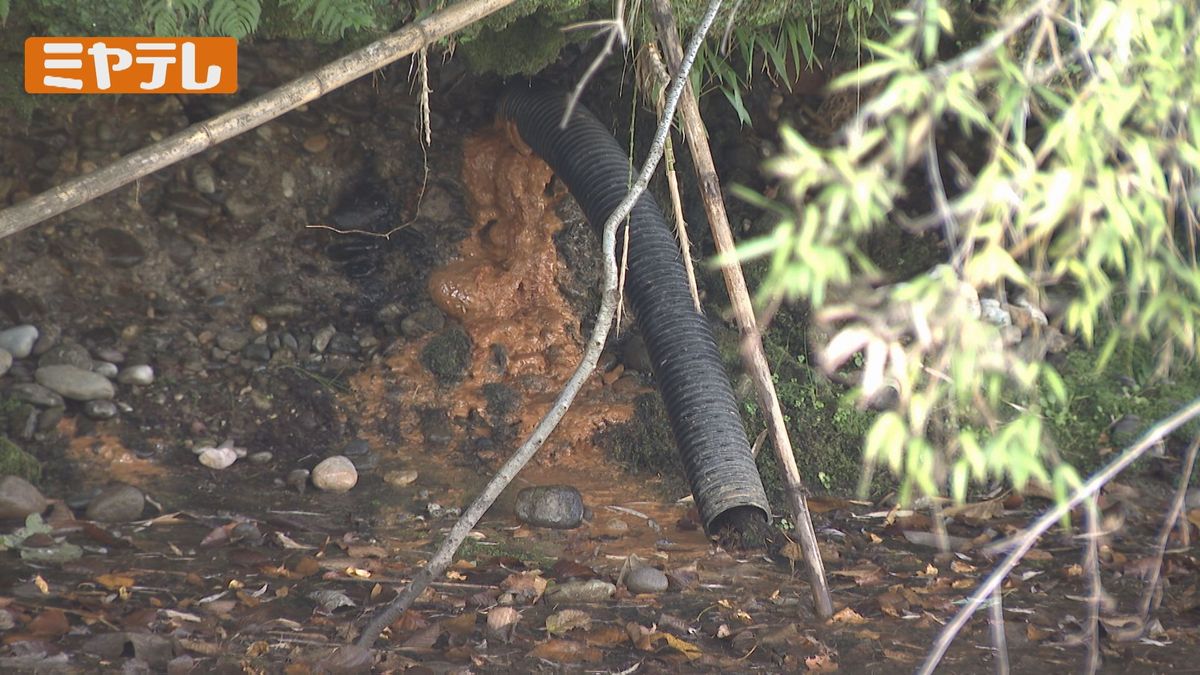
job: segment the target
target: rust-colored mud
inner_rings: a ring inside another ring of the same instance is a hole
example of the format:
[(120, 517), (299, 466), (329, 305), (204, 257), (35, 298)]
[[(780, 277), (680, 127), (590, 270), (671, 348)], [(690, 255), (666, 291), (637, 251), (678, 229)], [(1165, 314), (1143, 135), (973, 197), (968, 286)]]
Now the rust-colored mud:
[(166, 475), (166, 469), (156, 461), (139, 458), (114, 435), (106, 433), (98, 433), (76, 435), (76, 420), (72, 418), (64, 418), (58, 424), (57, 431), (63, 438), (70, 439), (67, 449), (68, 455), (73, 462), (82, 467), (87, 467), (86, 474), (103, 476), (105, 480), (118, 481), (136, 485), (145, 485), (152, 479), (160, 479)]
[[(463, 183), (466, 187), (473, 232), (461, 245), (459, 259), (432, 273), (428, 288), (435, 303), (467, 332), (473, 346), (470, 363), (463, 381), (452, 387), (440, 385), (422, 364), (419, 357), (428, 339), (414, 341), (354, 378), (355, 404), (365, 419), (378, 421), (374, 431), (382, 437), (394, 439), (411, 459), (424, 452), (418, 412), (423, 408), (446, 409), (449, 415), (448, 428), (456, 435), (449, 452), (463, 444), (468, 415), (486, 410), (483, 386), (501, 382), (520, 394), (518, 413), (522, 441), (545, 413), (580, 360), (584, 338), (580, 332), (580, 319), (563, 298), (556, 280), (563, 265), (552, 237), (562, 228), (554, 207), (566, 194), (550, 190), (552, 173), (542, 160), (515, 147), (502, 130), (490, 129), (464, 141)], [(564, 481), (579, 485), (598, 477), (598, 487), (621, 476), (591, 443), (592, 434), (606, 425), (626, 420), (632, 415), (631, 399), (645, 388), (634, 379), (611, 373), (593, 375), (539, 456), (538, 463)], [(498, 368), (493, 345), (499, 345), (507, 355), (507, 365)]]

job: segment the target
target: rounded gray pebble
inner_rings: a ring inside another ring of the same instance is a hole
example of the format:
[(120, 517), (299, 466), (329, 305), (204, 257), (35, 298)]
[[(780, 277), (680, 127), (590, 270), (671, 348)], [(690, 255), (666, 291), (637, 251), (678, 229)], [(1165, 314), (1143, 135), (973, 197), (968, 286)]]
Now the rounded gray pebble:
[(142, 492), (135, 487), (123, 484), (119, 484), (104, 489), (92, 499), (87, 508), (86, 513), (87, 518), (94, 521), (113, 523), (130, 521), (140, 517), (145, 505), (145, 498)]
[(240, 331), (230, 329), (219, 332), (216, 338), (216, 344), (223, 350), (229, 352), (237, 352), (244, 348), (250, 341), (250, 335)]
[(52, 365), (40, 367), (35, 372), (35, 379), (40, 384), (66, 398), (82, 401), (113, 398), (115, 391), (112, 383), (105, 377), (89, 370), (85, 370), (69, 365)]
[(312, 471), (312, 484), (319, 489), (332, 492), (345, 492), (357, 485), (358, 473), (353, 462), (347, 457), (340, 455), (335, 455), (322, 460)]
[(40, 513), (46, 509), (48, 502), (38, 489), (23, 478), (11, 476), (0, 477), (0, 519), (23, 519), (27, 516), (34, 513)]
[(336, 333), (336, 329), (332, 325), (328, 325), (318, 330), (314, 335), (312, 339), (312, 349), (318, 353), (324, 353)]
[(16, 400), (29, 403), (36, 406), (46, 408), (61, 407), (65, 405), (63, 397), (40, 384), (30, 382), (16, 384), (9, 388), (8, 394)]
[(340, 333), (335, 333), (330, 340), (328, 346), (328, 350), (334, 353), (352, 355), (359, 353), (360, 349), (358, 341), (348, 334)]
[(96, 359), (109, 362), (113, 364), (120, 364), (125, 361), (125, 357), (124, 353), (117, 349), (112, 347), (100, 347), (93, 352)]
[(199, 162), (192, 169), (192, 183), (194, 188), (202, 194), (214, 194), (216, 191), (216, 186), (215, 171), (211, 165), (203, 162)]
[(515, 512), (520, 521), (533, 526), (557, 529), (570, 529), (580, 526), (584, 516), (584, 507), (581, 494), (575, 487), (562, 485), (526, 487), (517, 494)]
[(154, 382), (154, 373), (153, 368), (149, 365), (141, 364), (127, 367), (120, 371), (117, 377), (119, 383), (145, 386)]
[(270, 462), (273, 458), (273, 454), (268, 451), (260, 451), (249, 455), (247, 458), (251, 463), (258, 464), (264, 464)]
[(55, 428), (65, 415), (65, 407), (50, 407), (43, 410), (42, 414), (39, 416), (37, 430), (42, 432), (46, 432)]
[(626, 574), (625, 585), (631, 593), (660, 593), (668, 589), (668, 579), (662, 571), (650, 566), (641, 566), (633, 569)]
[(64, 341), (50, 348), (38, 360), (39, 366), (62, 365), (68, 365), (85, 370), (91, 370), (93, 366), (93, 361), (88, 351), (81, 345), (75, 342)]
[(111, 380), (116, 378), (119, 372), (118, 367), (116, 364), (105, 361), (94, 361), (92, 367), (93, 371)]
[(402, 319), (400, 323), (401, 333), (407, 337), (412, 338), (439, 331), (444, 327), (445, 319), (439, 310), (430, 306), (416, 311)]
[(141, 263), (146, 258), (146, 250), (136, 237), (124, 230), (113, 228), (102, 228), (93, 233), (95, 241), (104, 254), (109, 265), (116, 268), (123, 269), (131, 268)]
[(303, 493), (307, 485), (310, 473), (307, 469), (297, 469), (290, 471), (285, 482), (299, 492)]
[(4, 375), (11, 368), (13, 361), (13, 355), (6, 350), (0, 348), (0, 376)]
[(86, 416), (93, 419), (102, 420), (112, 419), (117, 416), (118, 412), (116, 404), (110, 400), (93, 400), (85, 402), (83, 409)]
[(260, 343), (253, 343), (246, 346), (241, 353), (244, 358), (251, 360), (265, 362), (269, 361), (271, 357), (271, 351), (268, 345)]
[(0, 349), (4, 349), (17, 359), (25, 358), (29, 356), (39, 335), (38, 329), (32, 325), (24, 324), (0, 331)]
[(31, 354), (35, 356), (39, 356), (45, 353), (58, 344), (62, 334), (62, 328), (55, 324), (44, 324), (39, 330), (39, 336), (34, 344)]

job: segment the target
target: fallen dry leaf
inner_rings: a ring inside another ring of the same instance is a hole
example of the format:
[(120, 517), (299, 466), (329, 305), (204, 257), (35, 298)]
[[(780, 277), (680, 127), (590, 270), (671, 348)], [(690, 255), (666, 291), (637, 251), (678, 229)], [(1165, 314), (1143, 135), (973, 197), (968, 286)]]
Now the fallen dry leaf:
[(867, 620), (849, 606), (835, 613), (830, 619), (831, 623), (843, 623), (852, 625), (865, 624)]
[(582, 610), (574, 609), (566, 609), (546, 617), (545, 625), (546, 631), (555, 637), (575, 629), (587, 629), (591, 623), (591, 616)]
[(488, 611), (486, 622), (486, 633), (489, 639), (495, 639), (505, 643), (510, 642), (514, 631), (521, 618), (520, 613), (514, 608), (507, 606), (495, 606)]
[(538, 658), (560, 663), (598, 662), (603, 659), (603, 653), (597, 648), (577, 641), (558, 639), (551, 639), (534, 647), (528, 654), (531, 657)]
[(595, 646), (611, 646), (623, 643), (629, 639), (628, 634), (618, 626), (610, 625), (606, 625), (587, 630), (581, 637), (587, 644)]
[(510, 575), (500, 583), (501, 589), (513, 594), (518, 601), (530, 604), (535, 604), (545, 591), (549, 582), (540, 575), (540, 570), (536, 571), (516, 573)]
[(811, 672), (835, 672), (840, 668), (837, 662), (829, 653), (823, 653), (805, 658), (805, 666)]
[(471, 636), (475, 630), (476, 620), (476, 613), (473, 611), (467, 611), (456, 617), (441, 621), (441, 627), (460, 641), (465, 640)]
[(135, 579), (129, 576), (116, 574), (103, 574), (95, 578), (95, 581), (108, 590), (113, 591), (132, 586), (136, 583)]
[(69, 621), (64, 611), (57, 608), (50, 608), (43, 611), (28, 624), (27, 631), (38, 637), (58, 637), (67, 633), (70, 629)]
[(992, 520), (1002, 515), (1005, 509), (1004, 504), (1004, 499), (998, 498), (982, 501), (949, 506), (943, 509), (943, 514), (947, 517), (956, 517), (971, 521), (979, 522)]

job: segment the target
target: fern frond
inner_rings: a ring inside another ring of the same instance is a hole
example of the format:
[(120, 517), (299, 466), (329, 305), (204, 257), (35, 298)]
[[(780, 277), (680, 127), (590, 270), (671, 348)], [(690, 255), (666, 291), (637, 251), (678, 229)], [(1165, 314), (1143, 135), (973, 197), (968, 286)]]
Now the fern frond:
[(167, 36), (177, 36), (187, 33), (196, 26), (197, 19), (201, 16), (207, 4), (206, 0), (145, 0), (143, 7), (146, 25), (154, 35)]
[(348, 31), (356, 31), (369, 29), (375, 27), (375, 14), (366, 0), (279, 0), (280, 6), (291, 7), (295, 18), (299, 18), (310, 14), (313, 28), (322, 34), (341, 37)]
[(213, 0), (212, 4), (207, 15), (209, 33), (241, 39), (254, 32), (258, 25), (262, 9), (260, 0)]

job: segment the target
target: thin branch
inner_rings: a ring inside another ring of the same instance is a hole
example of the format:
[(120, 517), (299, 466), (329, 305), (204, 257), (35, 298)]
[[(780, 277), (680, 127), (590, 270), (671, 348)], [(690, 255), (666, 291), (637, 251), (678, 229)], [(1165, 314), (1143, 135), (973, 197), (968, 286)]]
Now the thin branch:
[(1090, 675), (1098, 671), (1100, 664), (1100, 651), (1099, 614), (1103, 596), (1103, 587), (1099, 563), (1100, 516), (1095, 496), (1088, 498), (1085, 503), (1086, 523), (1087, 530), (1084, 563), (1085, 574), (1089, 580), (1088, 615), (1085, 626), (1088, 657), (1084, 672)]
[[(722, 272), (741, 335), (741, 358), (754, 383), (759, 404), (765, 415), (778, 462), (784, 473), (789, 503), (809, 573), (809, 580), (816, 613), (821, 618), (832, 616), (832, 605), (821, 556), (806, 499), (806, 495), (764, 350), (752, 303), (740, 265), (734, 263), (722, 266)], [(708, 142), (707, 134), (694, 93), (688, 85), (680, 108), (702, 198), (718, 253), (732, 260), (736, 248), (724, 205), (721, 188)], [(674, 17), (667, 0), (652, 0), (652, 15), (669, 67), (677, 63), (681, 52)], [(687, 69), (675, 68), (677, 78), (686, 76)]]
[(995, 671), (997, 675), (1008, 675), (1010, 671), (1010, 666), (1005, 629), (1005, 623), (1003, 613), (1003, 597), (999, 587), (993, 591), (990, 606), (990, 629), (995, 657)]
[(1129, 466), (1165, 437), (1200, 414), (1200, 397), (1170, 416), (1160, 421), (1153, 427), (1134, 445), (1126, 449), (1112, 462), (1094, 475), (1084, 484), (1072, 492), (1069, 499), (1056, 505), (1041, 516), (1021, 535), (1014, 542), (1016, 546), (993, 572), (975, 591), (952, 621), (946, 625), (918, 672), (919, 675), (931, 675), (953, 641), (973, 614), (996, 589), (1041, 536), (1074, 507), (1098, 492), (1100, 488)]
[(1162, 562), (1170, 534), (1183, 511), (1187, 492), (1198, 451), (1200, 447), (1200, 434), (1198, 434), (1188, 448), (1178, 486), (1174, 498), (1170, 512), (1164, 520), (1155, 551), (1155, 563), (1151, 569), (1147, 585), (1140, 600), (1139, 610), (1144, 624), (1148, 618), (1160, 579)]
[(570, 30), (589, 27), (597, 27), (607, 34), (603, 48), (593, 60), (580, 78), (568, 99), (563, 117), (560, 122), (560, 127), (565, 128), (585, 87), (606, 58), (611, 54), (614, 44), (619, 40), (623, 48), (627, 44), (628, 38), (623, 21), (624, 15), (625, 0), (617, 0), (614, 7), (614, 19), (599, 21), (590, 21), (566, 27), (562, 30)]
[(664, 114), (660, 121), (648, 156), (630, 191), (609, 217), (604, 226), (602, 242), (605, 266), (602, 300), (596, 323), (580, 363), (551, 407), (528, 438), (496, 474), (450, 530), (437, 552), (413, 578), (412, 582), (368, 623), (356, 643), (359, 647), (371, 647), (385, 628), (398, 618), (427, 587), (448, 568), (456, 551), (495, 500), (543, 444), (565, 414), (585, 381), (595, 368), (613, 322), (617, 296), (617, 270), (615, 258), (615, 244), (617, 227), (630, 213), (636, 201), (645, 190), (662, 155), (673, 117), (697, 51), (712, 23), (723, 0), (710, 0), (707, 10), (691, 40), (678, 77), (670, 89)]
[(433, 42), (477, 21), (512, 3), (516, 0), (465, 0), (407, 26), (401, 30), (277, 88), (252, 101), (208, 120), (195, 124), (152, 145), (137, 151), (109, 165), (78, 177), (0, 212), (0, 240), (45, 220), (88, 202), (115, 189), (205, 150), (223, 141), (250, 130), (375, 70), (412, 53)]

